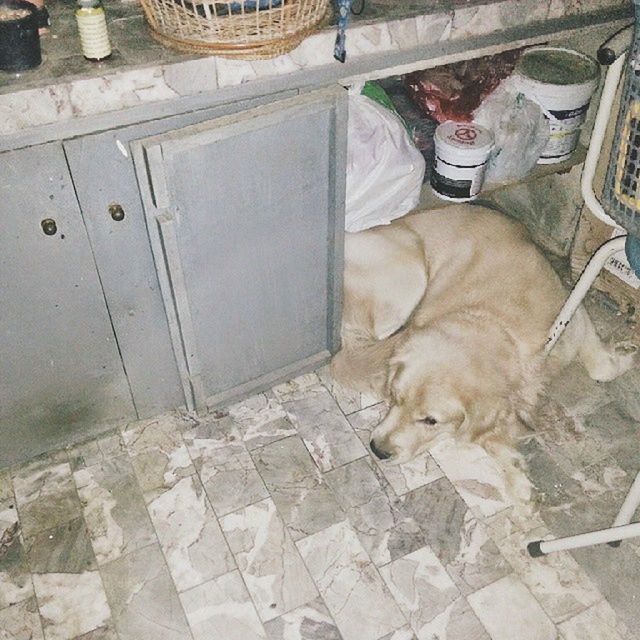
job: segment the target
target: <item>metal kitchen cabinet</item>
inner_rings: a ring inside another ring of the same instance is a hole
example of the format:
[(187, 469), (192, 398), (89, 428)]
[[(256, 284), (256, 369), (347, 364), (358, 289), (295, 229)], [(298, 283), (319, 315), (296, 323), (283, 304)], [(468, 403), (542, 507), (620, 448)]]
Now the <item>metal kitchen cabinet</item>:
[(0, 154), (0, 232), (2, 239), (0, 258), (0, 467), (90, 435), (110, 423), (135, 417), (134, 408), (85, 228), (79, 209), (61, 145), (53, 143)]
[(173, 131), (133, 143), (134, 160), (143, 199), (145, 215), (173, 347), (188, 406), (201, 407), (266, 385), (277, 379), (322, 361), (338, 348), (341, 299), (342, 243), (346, 142), (346, 97), (341, 87), (302, 95)]

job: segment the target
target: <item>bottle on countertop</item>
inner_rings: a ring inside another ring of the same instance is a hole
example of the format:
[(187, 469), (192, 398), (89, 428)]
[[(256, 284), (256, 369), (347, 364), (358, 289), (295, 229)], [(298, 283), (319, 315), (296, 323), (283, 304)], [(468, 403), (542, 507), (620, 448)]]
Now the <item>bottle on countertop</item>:
[(108, 58), (111, 54), (111, 47), (107, 30), (105, 11), (100, 0), (78, 0), (75, 14), (79, 30), (82, 52), (85, 58), (92, 61), (100, 61)]

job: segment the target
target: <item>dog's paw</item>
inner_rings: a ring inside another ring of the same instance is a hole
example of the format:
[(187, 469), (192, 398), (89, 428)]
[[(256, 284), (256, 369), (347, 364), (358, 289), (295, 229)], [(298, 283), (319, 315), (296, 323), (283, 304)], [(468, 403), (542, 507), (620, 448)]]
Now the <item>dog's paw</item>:
[(621, 375), (632, 368), (640, 364), (640, 353), (637, 345), (629, 341), (621, 341), (614, 344), (613, 351), (617, 359), (618, 369), (617, 375)]
[(638, 346), (630, 341), (622, 341), (614, 343), (614, 351), (621, 356), (626, 355), (637, 354), (638, 350)]
[(593, 358), (589, 366), (587, 366), (591, 378), (599, 382), (609, 382), (633, 368), (640, 365), (640, 352), (637, 346), (629, 341), (621, 341), (613, 344), (600, 351), (597, 358)]

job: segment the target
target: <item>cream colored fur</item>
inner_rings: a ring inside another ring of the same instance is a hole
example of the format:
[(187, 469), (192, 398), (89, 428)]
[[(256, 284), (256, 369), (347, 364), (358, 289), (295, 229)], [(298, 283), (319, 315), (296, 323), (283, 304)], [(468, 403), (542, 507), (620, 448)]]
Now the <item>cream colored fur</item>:
[(448, 431), (496, 451), (511, 443), (522, 422), (528, 421), (546, 377), (577, 357), (594, 379), (609, 380), (633, 366), (634, 352), (606, 347), (598, 337), (586, 312), (581, 307), (548, 358), (543, 355), (548, 332), (567, 295), (555, 272), (527, 236), (522, 226), (491, 210), (469, 205), (456, 205), (441, 210), (415, 213), (384, 226), (346, 236), (343, 332), (343, 348), (333, 360), (333, 375), (345, 386), (378, 394), (389, 401), (390, 411), (371, 436), (373, 452), (403, 462), (425, 449), (436, 434)]

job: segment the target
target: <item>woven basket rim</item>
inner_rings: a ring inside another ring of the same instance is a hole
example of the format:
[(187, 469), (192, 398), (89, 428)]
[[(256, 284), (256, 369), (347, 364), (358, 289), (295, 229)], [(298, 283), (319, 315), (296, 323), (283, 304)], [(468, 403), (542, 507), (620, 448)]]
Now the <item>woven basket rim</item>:
[[(330, 0), (281, 0), (281, 4), (275, 7), (237, 14), (204, 16), (187, 8), (184, 4), (195, 6), (218, 4), (218, 0), (200, 0), (197, 4), (188, 0), (140, 0), (146, 20), (154, 38), (163, 44), (185, 51), (242, 57), (242, 53), (255, 57), (274, 57), (293, 49), (325, 20), (330, 10)], [(242, 2), (246, 0), (224, 0), (225, 5), (234, 2)]]
[(166, 34), (148, 25), (152, 36), (160, 43), (174, 47), (182, 51), (197, 53), (209, 53), (215, 55), (238, 57), (241, 53), (265, 53), (270, 49), (279, 49), (273, 53), (259, 57), (274, 57), (290, 51), (300, 44), (304, 38), (313, 33), (313, 29), (299, 32), (289, 37), (264, 41), (258, 41), (251, 43), (209, 42), (200, 40), (181, 39)]

